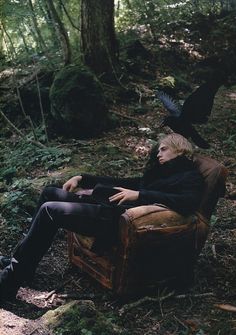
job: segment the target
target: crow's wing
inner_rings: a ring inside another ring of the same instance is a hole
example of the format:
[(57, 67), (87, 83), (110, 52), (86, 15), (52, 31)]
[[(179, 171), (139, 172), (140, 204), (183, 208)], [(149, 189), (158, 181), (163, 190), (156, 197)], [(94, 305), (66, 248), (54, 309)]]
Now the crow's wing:
[(158, 99), (160, 99), (163, 105), (168, 111), (172, 116), (178, 117), (181, 113), (181, 106), (178, 102), (174, 101), (171, 97), (162, 91), (156, 91), (156, 93), (155, 94)]
[(185, 101), (182, 108), (181, 118), (186, 121), (192, 123), (197, 123), (201, 124), (207, 122), (212, 110), (213, 105), (215, 96), (217, 91), (222, 84), (223, 83), (210, 80), (200, 86), (191, 94), (189, 96)]
[(186, 121), (190, 123), (206, 123), (211, 111), (213, 103), (212, 92), (210, 87), (208, 87), (207, 83), (205, 83), (200, 86), (188, 96), (183, 105), (182, 109), (181, 118)]

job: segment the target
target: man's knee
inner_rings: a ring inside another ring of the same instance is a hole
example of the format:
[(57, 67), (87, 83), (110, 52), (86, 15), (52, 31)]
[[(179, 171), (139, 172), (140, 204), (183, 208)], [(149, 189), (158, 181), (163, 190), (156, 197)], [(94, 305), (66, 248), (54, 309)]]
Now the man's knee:
[(47, 186), (46, 186), (41, 193), (41, 198), (42, 202), (52, 201), (56, 199), (57, 197), (57, 195), (59, 188), (51, 185)]
[(59, 207), (60, 207), (60, 203), (58, 202), (50, 201), (46, 201), (48, 202), (43, 203), (40, 208), (39, 211), (39, 215), (41, 216), (45, 216), (51, 220), (52, 221), (54, 221), (54, 219), (60, 212), (61, 211)]
[(49, 216), (51, 220), (56, 219), (56, 220), (60, 220), (68, 211), (67, 206), (71, 206), (69, 204), (58, 201), (48, 201), (41, 205), (41, 206), (39, 210), (41, 213), (41, 215), (45, 215)]

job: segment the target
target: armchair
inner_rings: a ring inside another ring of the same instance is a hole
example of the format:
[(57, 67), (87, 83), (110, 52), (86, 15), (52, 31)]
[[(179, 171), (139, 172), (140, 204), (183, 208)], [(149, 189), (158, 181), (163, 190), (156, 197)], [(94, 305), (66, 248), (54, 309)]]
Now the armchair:
[(174, 211), (154, 205), (142, 206), (129, 209), (121, 216), (119, 224), (119, 234), (118, 243), (107, 253), (101, 256), (94, 253), (91, 249), (94, 239), (84, 237), (75, 233), (68, 232), (68, 240), (69, 260), (98, 281), (104, 286), (121, 295), (139, 290), (151, 285), (156, 285), (159, 281), (168, 280), (185, 286), (192, 277), (195, 262), (205, 243), (209, 230), (209, 221), (220, 196), (224, 196), (227, 171), (222, 164), (211, 158), (196, 155), (194, 159), (205, 180), (205, 191), (200, 206), (196, 214), (189, 217), (183, 217)]

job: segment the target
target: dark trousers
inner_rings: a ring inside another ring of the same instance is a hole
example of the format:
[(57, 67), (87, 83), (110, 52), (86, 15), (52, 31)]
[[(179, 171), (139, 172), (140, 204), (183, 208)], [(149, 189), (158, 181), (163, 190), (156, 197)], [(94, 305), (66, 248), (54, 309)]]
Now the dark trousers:
[(51, 245), (54, 237), (59, 228), (62, 228), (88, 236), (93, 236), (111, 241), (117, 233), (118, 225), (118, 218), (114, 217), (112, 209), (103, 205), (94, 203), (84, 203), (84, 199), (74, 193), (68, 192), (56, 187), (46, 187), (41, 194), (36, 212), (33, 218), (29, 231), (22, 241), (18, 244), (13, 254), (13, 258), (17, 261), (14, 266), (22, 280), (25, 279), (33, 274), (39, 262)]

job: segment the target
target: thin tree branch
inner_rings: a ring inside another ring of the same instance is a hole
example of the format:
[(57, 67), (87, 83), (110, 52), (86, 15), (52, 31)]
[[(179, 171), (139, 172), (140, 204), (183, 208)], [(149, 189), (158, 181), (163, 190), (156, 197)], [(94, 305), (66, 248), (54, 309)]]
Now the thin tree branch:
[(19, 88), (16, 82), (16, 78), (14, 74), (14, 70), (13, 72), (13, 76), (15, 80), (14, 80), (16, 84), (15, 88), (16, 86), (17, 95), (20, 105), (22, 112), (25, 118), (29, 123), (31, 127), (34, 137), (34, 138), (37, 142), (37, 137), (33, 123), (33, 122), (30, 116), (26, 114), (23, 104), (20, 93)]
[(74, 28), (80, 32), (81, 30), (80, 28), (76, 26), (72, 20), (72, 19), (67, 10), (62, 0), (60, 0), (60, 3), (69, 21), (73, 28)]
[(140, 299), (132, 303), (125, 305), (119, 310), (119, 314), (122, 315), (128, 311), (132, 309), (137, 307), (146, 303), (153, 302), (159, 302), (159, 304), (165, 300), (169, 298), (174, 296), (174, 292), (171, 292), (166, 295), (161, 297), (154, 298), (150, 297), (147, 296)]
[(48, 9), (50, 13), (52, 18), (52, 22), (53, 22), (58, 34), (61, 46), (63, 52), (64, 64), (67, 65), (71, 63), (71, 50), (69, 38), (64, 26), (57, 12), (54, 4), (52, 0), (47, 0), (46, 4)]
[[(10, 36), (7, 31), (2, 21), (1, 24), (3, 31), (7, 37), (10, 43), (12, 50), (13, 54), (14, 52), (15, 57), (17, 56), (13, 43)], [(7, 43), (4, 35), (3, 33), (3, 38), (6, 44), (7, 47)]]
[(3, 112), (0, 108), (0, 116), (2, 116), (2, 117), (7, 123), (10, 127), (11, 128), (21, 137), (25, 139), (29, 142), (36, 145), (37, 146), (41, 148), (46, 148), (46, 146), (40, 142), (35, 140), (32, 140), (26, 137), (25, 134), (12, 123)]
[[(146, 303), (154, 302), (158, 302), (160, 304), (165, 300), (171, 298), (171, 297), (175, 299), (194, 298), (210, 297), (215, 295), (212, 292), (199, 294), (185, 294), (174, 296), (175, 292), (173, 291), (172, 291), (163, 296), (157, 297), (151, 298), (153, 297), (146, 296), (132, 303), (124, 305), (119, 311), (119, 314), (122, 315), (128, 311), (130, 310)], [(163, 314), (162, 310), (161, 311)]]
[[(42, 122), (46, 138), (47, 144), (49, 143), (48, 135), (47, 130), (44, 114), (44, 112), (43, 108), (41, 95), (39, 83), (37, 72), (37, 70), (35, 74), (36, 76), (36, 84), (38, 93), (40, 109), (42, 120)], [(34, 65), (35, 65), (35, 61), (33, 60), (34, 61)]]
[[(22, 112), (25, 118), (30, 124), (34, 137), (35, 141), (37, 141), (37, 137), (34, 126), (32, 120), (30, 116), (26, 114), (21, 97), (19, 89), (16, 78), (14, 68), (13, 70), (13, 77), (17, 94), (17, 95), (20, 105)], [(11, 59), (14, 64), (14, 58), (11, 52), (8, 47), (8, 44), (4, 36), (3, 37), (5, 42), (6, 48), (7, 51)], [(8, 38), (11, 44), (10, 36), (7, 35)], [(4, 27), (3, 28), (4, 30)]]

